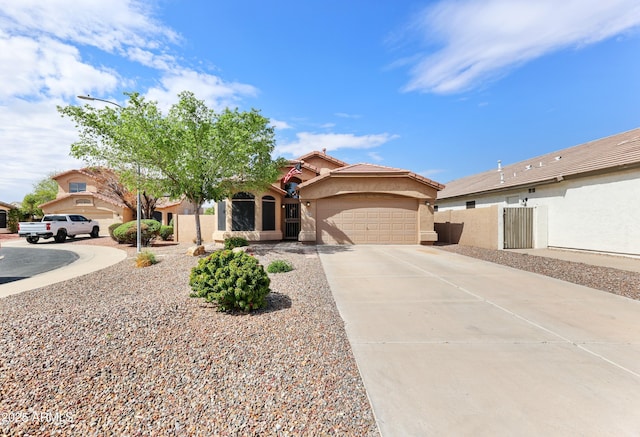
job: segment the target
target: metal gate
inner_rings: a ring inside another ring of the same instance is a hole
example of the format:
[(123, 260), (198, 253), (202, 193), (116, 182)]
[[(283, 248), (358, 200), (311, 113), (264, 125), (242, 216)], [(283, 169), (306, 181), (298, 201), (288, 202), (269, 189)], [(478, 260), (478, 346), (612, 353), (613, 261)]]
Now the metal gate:
[(533, 248), (533, 207), (515, 207), (513, 208), (504, 208), (504, 249), (524, 249)]
[(285, 203), (284, 216), (284, 239), (290, 239), (297, 240), (300, 229), (300, 204), (297, 200), (296, 203)]

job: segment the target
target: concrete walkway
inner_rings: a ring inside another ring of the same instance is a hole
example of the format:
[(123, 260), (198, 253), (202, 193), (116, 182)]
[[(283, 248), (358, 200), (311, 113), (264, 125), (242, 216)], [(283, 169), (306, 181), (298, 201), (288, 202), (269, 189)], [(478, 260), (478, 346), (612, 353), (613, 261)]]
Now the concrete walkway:
[(412, 246), (318, 246), (318, 251), (350, 341), (381, 432), (384, 437), (401, 436), (517, 435), (522, 436), (640, 436), (640, 302), (550, 278), (426, 247)]
[(42, 244), (32, 245), (28, 243), (23, 239), (11, 240), (2, 243), (2, 247), (11, 247), (34, 248), (48, 250), (58, 250), (62, 249), (74, 252), (78, 255), (78, 259), (72, 263), (63, 267), (28, 278), (0, 285), (0, 298), (63, 281), (79, 276), (103, 269), (124, 260), (128, 255), (125, 251), (113, 248), (92, 245), (64, 244)]

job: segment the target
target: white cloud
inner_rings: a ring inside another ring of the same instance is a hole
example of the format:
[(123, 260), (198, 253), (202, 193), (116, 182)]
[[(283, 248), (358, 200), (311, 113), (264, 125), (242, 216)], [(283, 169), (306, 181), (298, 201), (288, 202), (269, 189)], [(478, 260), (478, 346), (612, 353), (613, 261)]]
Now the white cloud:
[(271, 126), (275, 128), (277, 130), (281, 130), (292, 129), (292, 126), (287, 123), (288, 122), (278, 120), (271, 118), (270, 121)]
[(372, 152), (368, 153), (368, 155), (372, 160), (376, 162), (380, 162), (384, 161), (384, 157), (383, 159), (377, 152)]
[(570, 47), (578, 47), (594, 43), (628, 31), (640, 24), (640, 3), (636, 0), (473, 0), (451, 1), (446, 0), (428, 7), (419, 14), (412, 29), (418, 31), (429, 44), (442, 44), (441, 49), (412, 60), (411, 78), (404, 90), (439, 93), (455, 93), (475, 87), (481, 83), (504, 75), (510, 69), (549, 53)]
[(236, 82), (226, 82), (217, 76), (186, 69), (182, 69), (166, 75), (160, 79), (160, 86), (149, 89), (146, 95), (150, 100), (155, 100), (164, 109), (177, 102), (179, 93), (186, 90), (193, 92), (197, 98), (203, 100), (211, 107), (216, 110), (221, 110), (227, 107), (236, 107), (242, 96), (254, 96), (258, 94), (258, 89), (250, 85)]
[(62, 100), (34, 102), (16, 99), (10, 101), (8, 105), (0, 105), (0, 144), (2, 144), (2, 159), (0, 159), (0, 200), (7, 202), (21, 201), (26, 193), (32, 192), (32, 185), (52, 172), (77, 168), (83, 164), (69, 156), (70, 146), (78, 137), (72, 122), (61, 117), (56, 111), (55, 104), (65, 105)]
[[(46, 0), (0, 0), (0, 115), (0, 141), (2, 152), (0, 163), (0, 201), (20, 201), (32, 189), (32, 185), (52, 171), (61, 171), (84, 165), (69, 156), (70, 144), (77, 139), (77, 131), (72, 122), (58, 115), (56, 105), (67, 105), (77, 95), (91, 95), (124, 104), (122, 91), (137, 90), (166, 107), (176, 102), (179, 91), (190, 90), (217, 109), (227, 106), (235, 106), (243, 96), (256, 96), (258, 90), (253, 86), (236, 82), (228, 82), (217, 76), (195, 71), (180, 64), (172, 52), (181, 41), (180, 35), (153, 18), (152, 2), (135, 0)], [(136, 81), (142, 76), (127, 77), (125, 71), (132, 63), (147, 68), (143, 77), (158, 80), (147, 94)]]
[(276, 155), (285, 154), (299, 156), (310, 152), (316, 150), (318, 151), (324, 149), (328, 151), (333, 151), (341, 149), (366, 149), (378, 147), (398, 137), (397, 135), (393, 135), (386, 133), (374, 135), (365, 135), (359, 136), (351, 134), (339, 134), (333, 133), (323, 134), (319, 134), (307, 132), (296, 133), (297, 141), (278, 146), (275, 151)]
[(361, 115), (357, 114), (352, 114), (339, 112), (334, 114), (334, 115), (338, 117), (352, 119), (357, 119), (361, 118)]
[(442, 169), (429, 169), (418, 172), (417, 174), (421, 175), (428, 178), (432, 178), (434, 176), (438, 174), (444, 173), (446, 170)]

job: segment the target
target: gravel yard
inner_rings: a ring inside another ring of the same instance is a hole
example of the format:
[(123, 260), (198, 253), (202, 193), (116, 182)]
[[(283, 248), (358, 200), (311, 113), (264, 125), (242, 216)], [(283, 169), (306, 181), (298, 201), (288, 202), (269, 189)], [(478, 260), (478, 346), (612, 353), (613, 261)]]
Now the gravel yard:
[[(274, 259), (288, 259), (296, 269), (289, 273), (270, 274), (272, 291), (267, 308), (251, 315), (220, 313), (199, 299), (189, 298), (188, 276), (197, 259), (183, 255), (187, 246), (167, 246), (152, 248), (161, 262), (149, 268), (134, 268), (135, 248), (127, 248), (130, 257), (117, 265), (88, 275), (0, 300), (0, 432), (16, 435), (378, 435), (377, 428), (348, 340), (314, 247), (295, 244), (255, 245), (255, 254), (265, 267)], [(111, 244), (108, 238), (80, 241), (76, 244)]]
[[(101, 271), (43, 288), (0, 299), (0, 432), (10, 435), (366, 435), (378, 435), (370, 406), (340, 317), (332, 297), (315, 247), (293, 243), (252, 245), (252, 250), (265, 267), (276, 258), (290, 261), (296, 269), (289, 273), (270, 274), (272, 291), (267, 308), (251, 315), (220, 313), (198, 299), (189, 298), (188, 275), (198, 259), (183, 255), (188, 246), (160, 242), (150, 250), (159, 258), (159, 265), (141, 269), (134, 268), (135, 248), (115, 245), (109, 238), (79, 239), (64, 244), (92, 244), (114, 246), (127, 251), (127, 260)], [(549, 276), (632, 298), (640, 299), (640, 274), (636, 273), (511, 252), (442, 245), (441, 249)]]
[(493, 250), (457, 245), (450, 245), (446, 246), (435, 246), (439, 249), (531, 272), (547, 276), (634, 299), (640, 301), (640, 273), (621, 270), (538, 256), (534, 256), (505, 250)]

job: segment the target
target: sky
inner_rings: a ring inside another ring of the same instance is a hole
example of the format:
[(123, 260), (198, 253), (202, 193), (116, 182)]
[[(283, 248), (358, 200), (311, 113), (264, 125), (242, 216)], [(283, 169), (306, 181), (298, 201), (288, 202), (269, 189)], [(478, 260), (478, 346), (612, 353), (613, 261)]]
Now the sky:
[(73, 121), (61, 117), (55, 106), (86, 104), (76, 96), (88, 95), (126, 105), (125, 92), (138, 92), (168, 110), (181, 91), (191, 91), (212, 108), (259, 109), (276, 129), (277, 146), (273, 155), (293, 159), (324, 147), (328, 154), (349, 163), (366, 163), (406, 169), (443, 183), (503, 165), (640, 127), (640, 1), (634, 0), (449, 0), (435, 1), (373, 0), (109, 0), (0, 0), (0, 202), (21, 201), (37, 182), (50, 175), (86, 165), (69, 156), (70, 146), (79, 136)]

